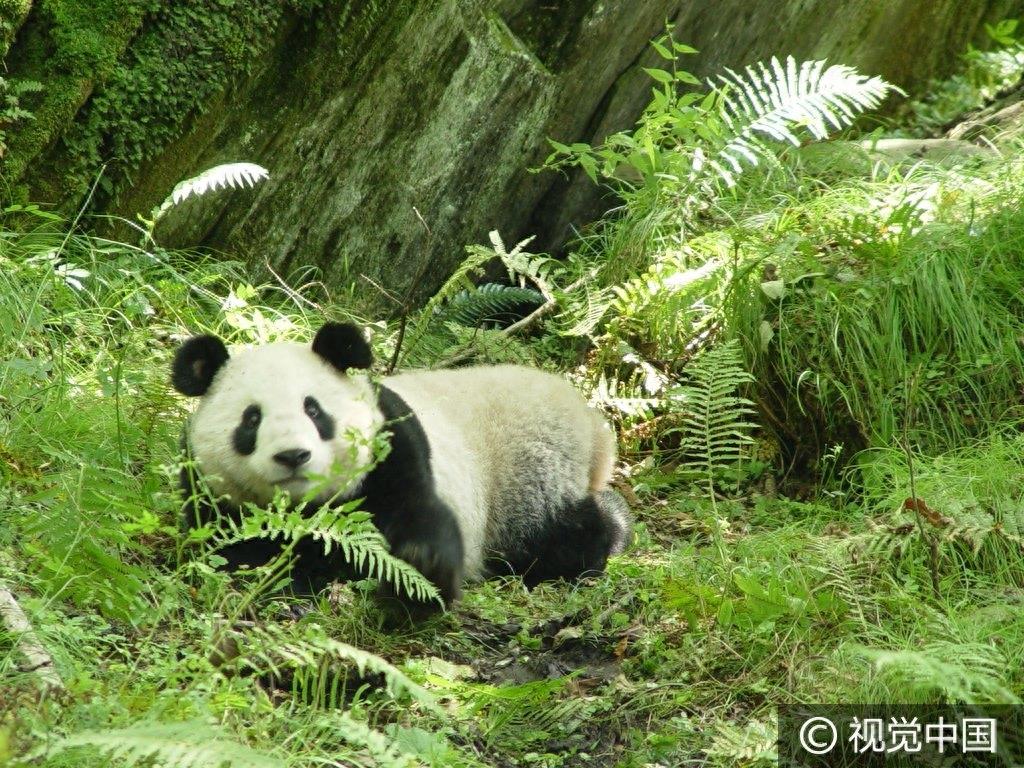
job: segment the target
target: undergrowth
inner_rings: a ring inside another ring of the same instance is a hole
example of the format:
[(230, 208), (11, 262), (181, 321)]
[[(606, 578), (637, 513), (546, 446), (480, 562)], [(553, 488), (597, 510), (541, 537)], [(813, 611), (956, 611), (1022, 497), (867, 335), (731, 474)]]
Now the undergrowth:
[[(885, 93), (885, 85), (842, 70), (777, 63), (731, 76), (704, 95), (658, 89), (665, 78), (689, 82), (685, 72), (661, 72), (652, 102), (634, 130), (613, 136), (600, 147), (556, 147), (551, 164), (577, 164), (616, 187), (624, 202), (582, 237), (559, 284), (573, 286), (550, 327), (564, 336), (590, 339), (608, 380), (600, 398), (643, 447), (673, 421), (670, 390), (689, 379), (692, 365), (710, 346), (733, 339), (741, 344), (752, 381), (744, 392), (756, 405), (760, 423), (797, 472), (815, 474), (821, 461), (845, 464), (861, 448), (887, 446), (905, 431), (921, 449), (943, 452), (987, 431), (989, 425), (1018, 417), (1024, 361), (1021, 270), (1015, 265), (1021, 237), (1019, 144), (1013, 140), (937, 164), (888, 158), (854, 141), (800, 142), (795, 133), (812, 124), (811, 138), (821, 138), (825, 129), (848, 125), (854, 113)], [(729, 130), (759, 136), (746, 153), (736, 149)], [(641, 172), (633, 182), (622, 168)]]
[[(1019, 385), (1021, 369), (1019, 154), (1016, 145), (954, 167), (874, 163), (860, 145), (838, 141), (823, 147), (775, 148), (737, 177), (650, 175), (648, 195), (621, 188), (625, 203), (560, 263), (492, 236), (423, 310), (395, 323), (368, 323), (380, 366), (511, 359), (566, 370), (619, 427), (636, 528), (633, 545), (601, 577), (528, 589), (514, 578), (470, 586), (456, 609), (413, 628), (388, 628), (369, 580), (337, 585), (310, 603), (274, 591), (268, 574), (231, 580), (177, 531), (180, 502), (173, 491), (184, 406), (166, 381), (169, 359), (180, 340), (205, 330), (237, 344), (308, 338), (324, 319), (350, 319), (309, 292), (281, 284), (251, 285), (239, 264), (99, 239), (38, 208), (12, 206), (0, 224), (0, 327), (14, 330), (0, 337), (0, 588), (11, 592), (62, 680), (60, 690), (41, 690), (38, 672), (25, 668), (25, 636), (0, 627), (0, 765), (467, 766), (769, 765), (775, 757), (776, 706), (786, 703), (835, 702), (1019, 703), (1024, 686), (1024, 615), (1018, 601), (1024, 562)], [(282, 536), (319, 525), (335, 546), (374, 550), (360, 518), (298, 520), (274, 506), (252, 512), (250, 523)], [(499, 288), (475, 285), (486, 263), (497, 259), (508, 278)]]

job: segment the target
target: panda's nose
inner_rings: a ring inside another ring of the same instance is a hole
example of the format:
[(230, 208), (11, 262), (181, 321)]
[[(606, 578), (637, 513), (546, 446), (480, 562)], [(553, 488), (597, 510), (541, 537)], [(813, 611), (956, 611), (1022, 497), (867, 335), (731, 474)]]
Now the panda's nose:
[(292, 469), (296, 469), (309, 461), (311, 457), (311, 451), (304, 449), (292, 449), (279, 452), (273, 455), (273, 459), (278, 463)]

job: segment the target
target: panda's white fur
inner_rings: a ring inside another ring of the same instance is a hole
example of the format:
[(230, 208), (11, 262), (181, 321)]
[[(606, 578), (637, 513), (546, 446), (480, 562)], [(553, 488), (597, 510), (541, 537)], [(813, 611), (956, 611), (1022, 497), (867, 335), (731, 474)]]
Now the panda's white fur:
[[(534, 549), (558, 554), (584, 545), (584, 541), (552, 540), (549, 529), (556, 538), (594, 539), (582, 566), (570, 565), (567, 576), (602, 567), (607, 556), (624, 550), (630, 526), (625, 504), (609, 487), (615, 456), (615, 440), (608, 426), (569, 383), (555, 375), (526, 367), (506, 365), (403, 373), (373, 381), (359, 369), (369, 367), (369, 349), (356, 328), (328, 324), (312, 344), (276, 343), (239, 351), (229, 357), (222, 343), (212, 337), (197, 337), (183, 347), (175, 361), (174, 380), (179, 392), (202, 397), (186, 428), (187, 442), (200, 474), (215, 496), (226, 496), (236, 508), (244, 502), (267, 503), (279, 487), (300, 498), (316, 481), (324, 499), (344, 500), (367, 494), (367, 503), (398, 504), (406, 509), (382, 511), (389, 521), (383, 529), (395, 552), (429, 574), (441, 549), (459, 554), (453, 578), (481, 579), (491, 573), (496, 552), (515, 561), (512, 571), (526, 570)], [(368, 476), (374, 439), (382, 428), (393, 432), (393, 456)], [(248, 454), (239, 451), (237, 432), (242, 414), (255, 405), (261, 413)], [(325, 432), (302, 410), (311, 397), (333, 424)], [(309, 455), (298, 468), (285, 467), (275, 455), (298, 450)], [(407, 416), (388, 422), (384, 402), (393, 411), (397, 402)], [(457, 526), (449, 535), (443, 522), (447, 507)], [(419, 533), (404, 541), (405, 518)], [(182, 475), (186, 493), (194, 486)], [(457, 597), (457, 584), (445, 594)], [(429, 452), (429, 474), (423, 462)]]

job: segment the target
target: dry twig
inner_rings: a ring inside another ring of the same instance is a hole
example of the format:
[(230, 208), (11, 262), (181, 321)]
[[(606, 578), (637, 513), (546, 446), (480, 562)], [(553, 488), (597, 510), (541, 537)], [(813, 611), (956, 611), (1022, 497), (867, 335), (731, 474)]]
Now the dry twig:
[(0, 622), (9, 633), (15, 636), (16, 646), (27, 662), (22, 666), (23, 671), (34, 672), (48, 691), (60, 691), (64, 689), (64, 684), (56, 670), (51, 656), (40, 642), (27, 617), (10, 590), (0, 581)]

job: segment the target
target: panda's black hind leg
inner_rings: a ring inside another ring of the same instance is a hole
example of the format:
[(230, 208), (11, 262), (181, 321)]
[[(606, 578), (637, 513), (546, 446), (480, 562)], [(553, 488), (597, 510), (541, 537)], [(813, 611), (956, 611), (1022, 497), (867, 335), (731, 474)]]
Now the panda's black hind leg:
[(557, 517), (534, 531), (514, 548), (488, 559), (488, 571), (495, 575), (513, 573), (521, 576), (526, 586), (531, 588), (544, 581), (562, 579), (569, 580), (602, 572), (610, 555), (622, 550), (620, 542), (624, 535), (622, 521), (617, 519), (617, 514), (603, 494), (596, 497), (591, 495), (564, 509)]

